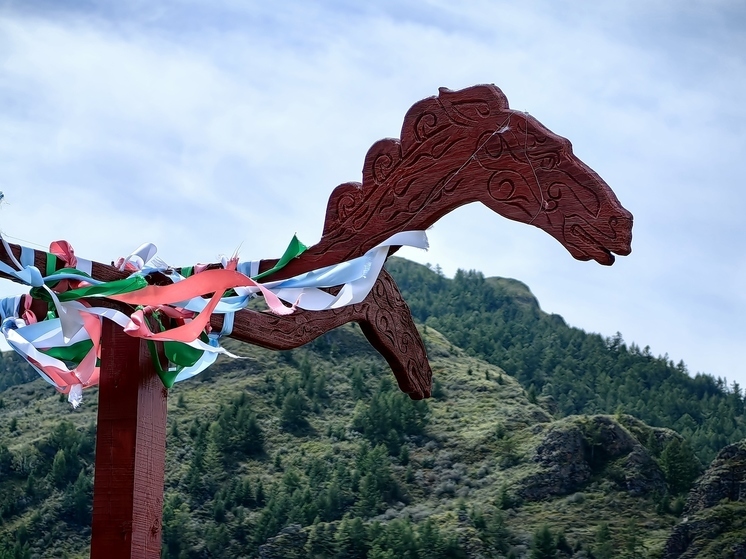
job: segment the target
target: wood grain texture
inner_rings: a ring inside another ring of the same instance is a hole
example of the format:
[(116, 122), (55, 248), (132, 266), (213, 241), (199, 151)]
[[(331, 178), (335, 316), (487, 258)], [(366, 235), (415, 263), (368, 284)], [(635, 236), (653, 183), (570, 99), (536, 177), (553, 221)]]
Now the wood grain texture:
[(144, 341), (128, 336), (112, 321), (104, 321), (97, 429), (91, 555), (95, 559), (128, 559), (133, 558), (156, 559), (160, 558), (166, 434), (167, 391), (156, 374)]

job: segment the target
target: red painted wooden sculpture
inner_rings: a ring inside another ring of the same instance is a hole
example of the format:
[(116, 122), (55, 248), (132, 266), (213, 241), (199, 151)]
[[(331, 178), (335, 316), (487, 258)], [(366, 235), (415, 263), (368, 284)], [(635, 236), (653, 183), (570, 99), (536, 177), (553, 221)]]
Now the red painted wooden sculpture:
[[(319, 270), (351, 262), (378, 249), (378, 261), (397, 250), (403, 232), (423, 231), (457, 207), (477, 200), (504, 217), (539, 227), (557, 239), (576, 258), (611, 265), (615, 255), (630, 253), (632, 219), (603, 180), (573, 154), (569, 141), (554, 134), (527, 113), (510, 110), (505, 96), (496, 86), (484, 85), (457, 91), (441, 89), (439, 95), (416, 103), (405, 116), (400, 140), (386, 139), (373, 144), (365, 158), (362, 183), (344, 183), (330, 195), (321, 240), (290, 261), (265, 260), (257, 264), (263, 286), (276, 286), (280, 279), (291, 293), (299, 278), (321, 276)], [(99, 355), (91, 349), (93, 363), (100, 356), (101, 368), (88, 380), (100, 383), (91, 557), (159, 557), (163, 486), (167, 390), (155, 374), (165, 360), (169, 328), (195, 326), (198, 311), (179, 308), (174, 298), (163, 300), (165, 291), (189, 282), (171, 281), (188, 275), (187, 269), (154, 271), (143, 283), (127, 291), (116, 282), (131, 275), (112, 266), (93, 262), (88, 277), (120, 287), (118, 292), (107, 287), (80, 296), (81, 290), (66, 291), (62, 281), (52, 290), (44, 286), (40, 270), (55, 279), (54, 272), (76, 263), (7, 244), (1, 275), (35, 285), (34, 298), (20, 299), (14, 316), (4, 316), (4, 333), (14, 336), (22, 330), (25, 310), (44, 317), (48, 306), (58, 311), (62, 331), (70, 331), (71, 314), (90, 317), (95, 303), (96, 319), (80, 319), (81, 330), (101, 340)], [(243, 309), (231, 314), (211, 314), (208, 330), (221, 332), (229, 315), (232, 321), (231, 337), (272, 349), (292, 349), (348, 322), (357, 322), (370, 342), (388, 362), (402, 390), (415, 400), (430, 396), (432, 376), (423, 343), (392, 277), (382, 268), (367, 294), (346, 301), (340, 296), (324, 311), (299, 308), (280, 314)], [(232, 281), (201, 291), (205, 297), (217, 292), (212, 304), (198, 297), (211, 312), (226, 289), (240, 290), (252, 280), (236, 271), (235, 261), (225, 270), (221, 264), (208, 265), (200, 280), (215, 277)], [(151, 334), (152, 315), (133, 313), (132, 304), (142, 304), (151, 309), (158, 296), (163, 303), (157, 310), (168, 327), (164, 339)], [(25, 356), (52, 379), (66, 379), (65, 373), (40, 366), (41, 352), (30, 346)], [(322, 292), (336, 294), (340, 286), (319, 284)], [(76, 307), (59, 300), (86, 299)], [(127, 317), (126, 335), (121, 328), (122, 315)], [(119, 324), (98, 317), (119, 317)], [(68, 282), (80, 288), (74, 275)], [(159, 357), (151, 360), (149, 348)], [(73, 341), (62, 334), (67, 346)]]

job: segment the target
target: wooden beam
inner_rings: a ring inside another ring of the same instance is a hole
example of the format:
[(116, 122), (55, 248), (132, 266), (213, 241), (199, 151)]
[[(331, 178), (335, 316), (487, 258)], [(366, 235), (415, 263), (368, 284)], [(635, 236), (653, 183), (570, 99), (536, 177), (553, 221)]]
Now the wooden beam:
[(128, 336), (113, 321), (103, 321), (102, 366), (99, 393), (91, 551), (91, 559), (156, 559), (160, 558), (166, 435), (167, 391), (156, 374), (145, 341)]

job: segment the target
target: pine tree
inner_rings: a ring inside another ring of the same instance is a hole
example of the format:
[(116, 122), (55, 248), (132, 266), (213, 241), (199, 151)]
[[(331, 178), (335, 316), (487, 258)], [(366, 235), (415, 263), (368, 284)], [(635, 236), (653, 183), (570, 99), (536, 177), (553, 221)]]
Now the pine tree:
[(688, 442), (675, 436), (666, 446), (661, 454), (660, 461), (661, 466), (672, 493), (677, 494), (686, 492), (691, 486), (693, 482), (699, 474), (701, 468), (700, 464)]
[(67, 481), (67, 471), (68, 469), (67, 462), (64, 450), (60, 449), (55, 455), (50, 476), (53, 485), (59, 488), (64, 486)]
[(365, 559), (368, 551), (367, 533), (364, 525), (362, 521), (359, 517), (352, 517), (348, 514), (343, 517), (339, 525), (335, 536), (337, 553), (335, 557), (338, 559)]
[(86, 475), (83, 469), (81, 469), (76, 481), (72, 487), (69, 502), (71, 517), (78, 523), (85, 526), (90, 524), (91, 520), (92, 507), (93, 487), (92, 481), (90, 477)]
[(305, 416), (308, 409), (308, 405), (305, 396), (296, 390), (288, 392), (283, 401), (281, 412), (281, 425), (286, 431), (295, 432), (307, 428), (309, 424)]
[(597, 528), (595, 532), (595, 542), (593, 546), (593, 553), (597, 559), (613, 559), (615, 556), (615, 551), (611, 536), (611, 532), (607, 523), (602, 523)]
[(0, 479), (11, 474), (13, 467), (13, 455), (6, 445), (0, 443)]
[(358, 498), (355, 507), (356, 513), (364, 517), (369, 517), (378, 513), (380, 500), (380, 492), (375, 477), (371, 474), (367, 474), (360, 480), (360, 488), (358, 494)]
[(316, 518), (309, 532), (308, 539), (306, 540), (305, 551), (309, 559), (326, 559), (334, 557), (337, 549), (332, 529), (329, 524), (320, 521)]
[(532, 541), (530, 559), (555, 559), (557, 550), (553, 535), (547, 524), (542, 524), (534, 533)]
[(205, 490), (210, 494), (214, 493), (224, 473), (220, 443), (221, 430), (217, 422), (212, 422), (208, 430), (207, 439), (202, 464), (203, 478), (202, 480)]

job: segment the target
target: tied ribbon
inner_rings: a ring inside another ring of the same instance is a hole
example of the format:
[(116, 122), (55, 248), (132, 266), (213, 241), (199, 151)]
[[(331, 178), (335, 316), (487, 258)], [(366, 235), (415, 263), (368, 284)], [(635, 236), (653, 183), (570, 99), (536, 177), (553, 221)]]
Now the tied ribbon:
[(156, 339), (168, 339), (176, 341), (185, 341), (197, 339), (208, 323), (211, 314), (217, 306), (224, 292), (230, 289), (246, 287), (254, 287), (263, 294), (271, 311), (279, 315), (287, 315), (293, 312), (295, 306), (287, 308), (277, 296), (268, 289), (240, 273), (232, 270), (207, 270), (177, 283), (164, 286), (148, 286), (133, 292), (110, 296), (111, 299), (128, 304), (158, 306), (179, 303), (207, 293), (214, 293), (204, 310), (188, 324), (162, 333), (151, 333), (138, 310), (133, 316), (133, 324), (124, 330), (131, 335)]
[(59, 241), (55, 241), (51, 243), (49, 252), (55, 256), (65, 264), (65, 267), (76, 268), (77, 264), (77, 260), (73, 248), (67, 241), (61, 240)]
[[(317, 311), (337, 308), (362, 302), (371, 290), (385, 262), (391, 246), (410, 246), (423, 249), (429, 248), (425, 231), (407, 231), (395, 234), (382, 243), (371, 249), (362, 256), (345, 262), (316, 270), (282, 281), (264, 284), (281, 299), (288, 301), (298, 301), (298, 306), (303, 309)], [(338, 295), (333, 296), (321, 289), (342, 285)]]
[[(81, 287), (56, 294), (57, 299), (61, 302), (73, 301), (85, 298), (98, 297), (105, 297), (112, 298), (115, 296), (143, 289), (148, 286), (147, 280), (141, 276), (138, 275), (123, 279)], [(35, 298), (43, 300), (47, 302), (53, 302), (52, 294), (40, 287), (35, 287), (30, 290), (30, 295)], [(52, 275), (45, 279), (54, 281), (59, 275)], [(81, 274), (81, 277), (86, 277)]]
[(146, 263), (155, 257), (157, 250), (156, 246), (151, 243), (144, 243), (128, 256), (124, 258), (120, 258), (113, 264), (118, 270), (123, 271), (135, 272), (143, 269)]
[[(82, 315), (83, 327), (71, 339), (65, 339), (60, 319), (51, 319), (26, 326), (20, 321), (9, 318), (3, 322), (2, 331), (8, 344), (14, 349), (39, 373), (42, 378), (63, 393), (71, 394), (70, 400), (74, 407), (80, 402), (78, 390), (70, 391), (77, 385), (82, 387), (92, 386), (98, 383), (100, 371), (99, 365), (101, 329), (101, 322), (99, 318), (91, 314)], [(73, 303), (82, 307), (81, 303)]]
[[(33, 265), (33, 250), (23, 248), (21, 265), (13, 256), (7, 243), (0, 237), (17, 270), (0, 262), (0, 270), (32, 286), (29, 296), (0, 301), (3, 318), (1, 330), (9, 344), (29, 362), (45, 380), (69, 396), (70, 403), (77, 407), (82, 397), (81, 389), (96, 384), (100, 375), (101, 322), (104, 318), (115, 321), (128, 335), (145, 339), (150, 347), (156, 370), (166, 387), (197, 374), (215, 362), (218, 354), (239, 358), (219, 346), (219, 338), (231, 331), (233, 313), (246, 307), (250, 298), (262, 294), (271, 312), (286, 316), (299, 307), (309, 310), (331, 309), (360, 302), (365, 299), (380, 273), (390, 247), (405, 245), (428, 248), (424, 231), (410, 231), (394, 235), (359, 258), (275, 282), (263, 283), (258, 281), (281, 269), (307, 249), (294, 235), (283, 255), (271, 269), (257, 274), (258, 262), (242, 263), (233, 258), (223, 262), (223, 269), (206, 269), (201, 264), (176, 270), (156, 261), (154, 245), (146, 244), (117, 263), (120, 269), (138, 270), (128, 278), (109, 282), (97, 281), (90, 276), (91, 262), (76, 257), (70, 244), (62, 240), (51, 244), (44, 277)], [(105, 298), (137, 307), (130, 317), (115, 309), (93, 307), (85, 300), (92, 298)], [(35, 323), (29, 305), (33, 297), (54, 305), (46, 320)], [(208, 333), (212, 313), (226, 313), (224, 332)], [(168, 285), (150, 285), (145, 276), (152, 272), (164, 274), (174, 282)], [(324, 288), (342, 286), (336, 296), (327, 293)], [(147, 316), (152, 318), (155, 331), (150, 326)], [(65, 268), (55, 270), (61, 260)], [(169, 319), (169, 327), (164, 326), (163, 318)], [(157, 264), (150, 268), (146, 267), (151, 260)]]

